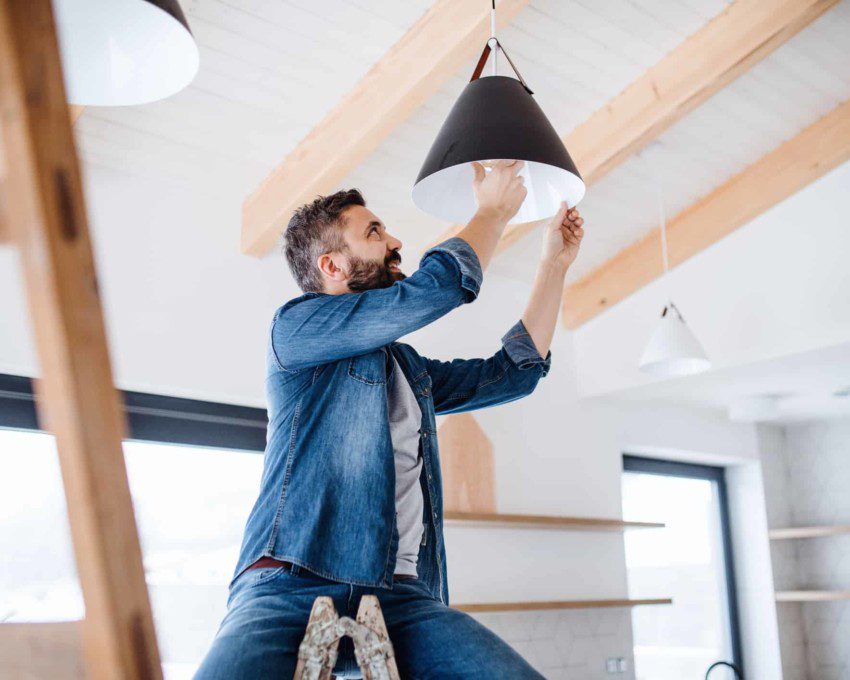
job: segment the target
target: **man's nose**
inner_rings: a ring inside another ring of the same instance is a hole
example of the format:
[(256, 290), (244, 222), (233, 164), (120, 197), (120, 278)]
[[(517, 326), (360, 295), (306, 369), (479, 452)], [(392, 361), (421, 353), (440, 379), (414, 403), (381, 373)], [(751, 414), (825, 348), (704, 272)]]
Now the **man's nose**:
[(388, 240), (388, 247), (391, 251), (396, 250), (400, 250), (403, 246), (402, 242), (398, 239), (390, 236)]

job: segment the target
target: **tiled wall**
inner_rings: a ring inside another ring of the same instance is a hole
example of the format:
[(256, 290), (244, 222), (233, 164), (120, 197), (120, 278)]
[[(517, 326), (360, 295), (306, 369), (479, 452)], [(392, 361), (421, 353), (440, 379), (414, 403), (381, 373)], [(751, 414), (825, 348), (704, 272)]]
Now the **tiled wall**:
[[(794, 525), (791, 508), (791, 489), (790, 476), (785, 453), (786, 435), (784, 429), (776, 426), (762, 426), (762, 430), (770, 430), (769, 446), (764, 447), (762, 454), (762, 466), (768, 524), (771, 528), (789, 527)], [(783, 676), (784, 680), (807, 680), (805, 639), (803, 631), (801, 605), (790, 603), (777, 604), (777, 621), (779, 632)], [(800, 584), (796, 553), (797, 541), (771, 541), (771, 550), (774, 584), (777, 590), (797, 589)]]
[[(549, 680), (634, 680), (630, 609), (611, 609), (559, 610), (550, 611), (480, 614), (474, 616), (513, 647)], [(609, 674), (606, 669), (607, 658), (625, 658), (628, 669), (623, 673)]]
[[(850, 523), (850, 420), (833, 420), (824, 422), (791, 425), (785, 428), (784, 445), (764, 456), (765, 488), (770, 527), (843, 524)], [(834, 602), (804, 603), (781, 603), (777, 604), (784, 680), (843, 680), (850, 677), (850, 600)], [(850, 590), (850, 534), (832, 537), (772, 542), (773, 573), (777, 589)]]

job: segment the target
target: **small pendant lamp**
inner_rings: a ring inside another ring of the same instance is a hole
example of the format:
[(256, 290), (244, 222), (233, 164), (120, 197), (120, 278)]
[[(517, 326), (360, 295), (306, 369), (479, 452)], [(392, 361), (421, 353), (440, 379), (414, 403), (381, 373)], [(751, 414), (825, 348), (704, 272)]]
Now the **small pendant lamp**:
[(113, 106), (141, 104), (159, 100), (174, 94), (189, 84), (196, 74), (199, 64), (198, 49), (185, 17), (177, 0), (53, 0), (63, 65), (66, 92), (69, 103), (80, 105)]
[[(660, 321), (641, 358), (639, 367), (642, 371), (665, 377), (683, 376), (704, 371), (710, 368), (711, 364), (702, 346), (685, 322), (681, 314), (668, 295), (668, 302), (663, 309)], [(665, 284), (669, 285), (668, 272), (669, 268), (666, 232), (666, 220), (659, 180), (655, 178), (655, 187), (658, 203), (661, 231), (662, 258), (664, 271), (663, 278)], [(647, 162), (648, 174), (652, 176), (652, 169)]]
[[(506, 159), (526, 161), (521, 171), (528, 194), (513, 221), (528, 222), (550, 217), (555, 214), (564, 200), (571, 206), (577, 204), (585, 194), (585, 184), (561, 139), (533, 97), (532, 92), (495, 36), (495, 0), (491, 1), (491, 34), (470, 80), (448, 115), (427, 156), (413, 187), (412, 198), (417, 207), (438, 218), (457, 223), (465, 223), (475, 215), (477, 205), (472, 184), (474, 173), (471, 163), (476, 160), (486, 166), (491, 161)], [(518, 79), (496, 75), (498, 51), (503, 53)], [(492, 50), (493, 75), (480, 77)]]

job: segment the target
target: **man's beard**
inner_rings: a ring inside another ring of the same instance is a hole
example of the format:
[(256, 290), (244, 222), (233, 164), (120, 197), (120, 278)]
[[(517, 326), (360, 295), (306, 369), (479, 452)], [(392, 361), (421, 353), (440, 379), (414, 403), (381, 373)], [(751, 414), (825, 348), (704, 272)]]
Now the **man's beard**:
[(394, 283), (405, 279), (406, 275), (399, 271), (390, 269), (391, 264), (401, 262), (401, 257), (396, 249), (381, 262), (367, 260), (354, 256), (349, 257), (349, 272), (348, 287), (353, 292), (390, 287)]

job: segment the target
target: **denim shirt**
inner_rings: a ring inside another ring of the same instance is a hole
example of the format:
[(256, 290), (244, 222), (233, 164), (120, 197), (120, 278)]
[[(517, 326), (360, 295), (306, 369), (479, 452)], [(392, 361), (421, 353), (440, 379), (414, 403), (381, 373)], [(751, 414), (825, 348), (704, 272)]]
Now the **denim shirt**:
[(396, 339), (427, 325), (478, 296), (483, 274), (475, 251), (457, 236), (427, 251), (414, 275), (387, 288), (340, 295), (306, 293), (277, 310), (271, 325), (267, 359), (267, 392), (269, 419), (264, 465), (259, 496), (248, 518), (234, 580), (262, 555), (289, 561), (325, 578), (354, 585), (391, 588), (399, 539), (395, 519), (395, 470), (388, 415), (387, 382), (395, 358), (415, 394), (421, 410), (420, 447), (423, 462), (420, 480), (424, 501), (423, 522), (425, 528), (418, 558), (418, 575), (436, 599), (448, 604), (441, 479), (435, 416), (502, 404), (529, 394), (550, 368), (551, 353), (542, 359), (520, 320), (502, 339), (503, 347), (488, 359), (429, 360)]

